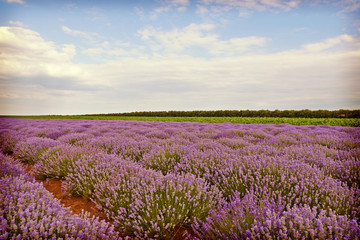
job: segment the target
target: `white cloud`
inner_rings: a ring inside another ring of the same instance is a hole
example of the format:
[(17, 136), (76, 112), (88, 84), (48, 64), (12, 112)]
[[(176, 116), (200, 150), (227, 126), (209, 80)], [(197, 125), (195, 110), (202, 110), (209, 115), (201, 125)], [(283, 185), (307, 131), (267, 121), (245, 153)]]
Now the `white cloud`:
[(172, 8), (169, 6), (165, 6), (157, 8), (153, 11), (156, 13), (160, 13), (167, 12)]
[(105, 50), (102, 48), (91, 48), (83, 50), (83, 53), (89, 55), (99, 55), (104, 54)]
[(25, 28), (26, 27), (28, 27), (28, 25), (26, 25), (23, 23), (19, 21), (14, 21), (10, 20), (9, 23), (11, 25), (12, 25)]
[(25, 1), (21, 0), (5, 0), (9, 3), (12, 3), (25, 4)]
[(240, 15), (248, 15), (252, 11), (265, 11), (269, 10), (280, 11), (288, 11), (294, 8), (296, 8), (301, 4), (306, 4), (310, 6), (319, 5), (332, 5), (341, 8), (341, 12), (352, 12), (357, 11), (360, 7), (360, 1), (356, 0), (316, 0), (312, 1), (302, 0), (199, 0), (200, 4), (198, 4), (198, 13), (204, 13), (204, 11), (217, 12), (217, 13), (229, 11), (231, 9), (235, 9), (239, 10)]
[(197, 9), (196, 13), (199, 14), (203, 15), (208, 13), (209, 11), (209, 10), (206, 6), (202, 5), (197, 5)]
[(241, 12), (244, 11), (250, 10), (263, 11), (270, 9), (278, 9), (287, 11), (298, 6), (301, 1), (302, 0), (293, 0), (291, 1), (285, 0), (233, 0), (200, 0), (201, 3), (207, 6), (211, 5), (213, 9), (215, 9), (218, 11), (222, 9), (225, 10), (229, 10), (229, 8), (235, 8), (240, 10)]
[(88, 48), (83, 50), (82, 53), (88, 55), (94, 59), (95, 60), (101, 59), (105, 61), (110, 57), (110, 58), (115, 57), (132, 57), (141, 56), (142, 54), (139, 47), (137, 46), (133, 46), (128, 42), (124, 42), (117, 40), (113, 41), (104, 41), (101, 43), (96, 44), (96, 47)]
[(113, 57), (111, 56), (120, 57), (132, 57), (141, 56), (142, 54), (141, 52), (136, 49), (130, 49), (130, 50), (122, 48), (90, 48), (83, 50), (82, 53), (86, 54), (95, 58), (96, 59), (97, 59), (102, 56), (99, 55), (105, 55), (105, 58), (103, 59), (106, 59), (106, 57)]
[(320, 52), (315, 53), (298, 50), (271, 54), (254, 55), (208, 59), (182, 55), (158, 55), (153, 57), (133, 58), (112, 61), (102, 65), (92, 65), (91, 70), (91, 75), (97, 78), (105, 78), (116, 92), (123, 95), (120, 99), (127, 102), (130, 111), (143, 110), (139, 106), (146, 107), (145, 110), (164, 109), (172, 109), (178, 105), (178, 109), (191, 108), (212, 109), (216, 108), (220, 109), (229, 108), (233, 109), (252, 108), (278, 108), (282, 109), (307, 108), (344, 108), (353, 103), (351, 99), (360, 100), (356, 94), (360, 89), (359, 83), (353, 80), (360, 73), (350, 62), (360, 61), (360, 50), (344, 51), (338, 51), (330, 53)]
[[(89, 68), (93, 77), (106, 79), (108, 85), (112, 87), (114, 92), (108, 95), (117, 93), (123, 96), (118, 99), (125, 102), (128, 109), (123, 111), (164, 109), (185, 108), (217, 109), (268, 108), (290, 109), (299, 108), (342, 108), (358, 106), (360, 85), (356, 78), (360, 73), (356, 66), (356, 62), (360, 61), (360, 48), (346, 49), (341, 49), (335, 44), (330, 47), (309, 51), (303, 48), (271, 54), (263, 54), (210, 58), (210, 59), (178, 54), (158, 54), (151, 57), (128, 58), (110, 61), (102, 65), (93, 65)], [(324, 45), (333, 40), (323, 40)], [(347, 39), (343, 35), (337, 39)], [(359, 39), (353, 39), (359, 44)]]
[(190, 3), (190, 0), (163, 0), (159, 2), (163, 5), (163, 6), (156, 8), (151, 15), (151, 18), (155, 19), (156, 17), (157, 19), (158, 14), (171, 11), (172, 9), (176, 9), (177, 11), (182, 12), (186, 11), (187, 7)]
[[(336, 6), (342, 8), (341, 12), (352, 12), (357, 11), (360, 7), (360, 2), (357, 0), (316, 0), (312, 1), (302, 0), (199, 0), (200, 4), (198, 6), (198, 12), (204, 12), (201, 10), (208, 9), (214, 12), (222, 12), (227, 11), (231, 9), (238, 9), (241, 15), (247, 15), (251, 11), (260, 11), (273, 10), (277, 11), (279, 10), (284, 11), (288, 11), (299, 6), (301, 4), (307, 4), (311, 6), (318, 4), (323, 4)], [(207, 8), (202, 7), (206, 6)]]
[(288, 11), (297, 7), (302, 4), (312, 6), (319, 4), (333, 5), (338, 7), (342, 9), (341, 12), (352, 12), (358, 10), (360, 7), (360, 2), (357, 0), (316, 0), (312, 1), (304, 0), (199, 0), (191, 2), (188, 0), (165, 0), (161, 1), (162, 6), (155, 9), (152, 14), (152, 17), (155, 18), (161, 13), (168, 12), (176, 8), (179, 11), (185, 11), (190, 4), (192, 3), (196, 4), (197, 9), (196, 12), (201, 15), (208, 14), (215, 14), (215, 16), (220, 13), (226, 12), (232, 9), (238, 9), (240, 16), (246, 16), (254, 11), (267, 11), (269, 10), (277, 12), (280, 11)]
[[(186, 55), (179, 50), (201, 45), (212, 46), (214, 51), (229, 52), (228, 46), (239, 46), (238, 51), (251, 47), (250, 43), (260, 46), (264, 43), (261, 39), (248, 37), (235, 39), (220, 40), (213, 32), (214, 24), (193, 25), (168, 32), (151, 29), (141, 35), (147, 44), (164, 43), (169, 52), (158, 52), (150, 56), (136, 48), (126, 47), (118, 47), (112, 42), (103, 42), (99, 47), (86, 50), (88, 54), (113, 55), (112, 60), (105, 61), (101, 64), (75, 64), (72, 60), (77, 51), (73, 45), (59, 45), (45, 40), (35, 31), (14, 27), (0, 27), (1, 66), (0, 75), (0, 92), (1, 104), (14, 114), (40, 114), (58, 113), (67, 114), (150, 110), (219, 109), (248, 109), (345, 108), (359, 108), (360, 90), (358, 63), (360, 59), (360, 40), (352, 36), (345, 35), (306, 45), (301, 48), (277, 53), (236, 55), (215, 53), (219, 56), (207, 58)], [(4, 111), (2, 106), (0, 114), (9, 113)], [(154, 33), (159, 34), (159, 38), (155, 38)]]
[(45, 76), (55, 78), (70, 78), (83, 76), (82, 75), (86, 73), (76, 65), (70, 62), (76, 53), (75, 45), (67, 44), (59, 46), (52, 42), (46, 41), (36, 32), (31, 30), (18, 27), (0, 27), (0, 47), (2, 50), (1, 58), (2, 66), (0, 73), (0, 79), (17, 78), (29, 78)]
[(66, 26), (62, 26), (62, 30), (67, 34), (75, 37), (79, 37), (85, 39), (89, 41), (96, 42), (101, 40), (103, 38), (98, 33), (92, 32), (88, 32), (76, 30), (73, 30)]
[(165, 0), (161, 2), (163, 3), (161, 4), (163, 4), (167, 7), (178, 7), (182, 8), (180, 7), (185, 7), (189, 5), (190, 3), (190, 1), (188, 0)]
[(74, 45), (70, 44), (64, 44), (62, 48), (61, 49), (64, 54), (68, 56), (69, 59), (72, 59), (76, 54), (76, 49)]
[(212, 46), (210, 46), (209, 52), (216, 55), (234, 55), (245, 52), (254, 47), (260, 47), (265, 45), (267, 40), (266, 38), (253, 36), (251, 37), (237, 38), (233, 38), (227, 41), (219, 41), (215, 42)]
[(325, 41), (317, 43), (314, 43), (308, 44), (302, 47), (307, 51), (314, 52), (316, 52), (323, 51), (329, 49), (339, 46), (343, 48), (347, 46), (352, 43), (356, 43), (356, 39), (349, 35), (345, 34), (334, 38), (326, 39)]
[(243, 38), (232, 38), (228, 40), (220, 40), (219, 36), (213, 33), (216, 25), (210, 24), (191, 24), (181, 29), (176, 28), (168, 32), (156, 29), (152, 27), (148, 27), (138, 32), (144, 41), (149, 43), (153, 50), (158, 51), (163, 49), (168, 52), (180, 52), (191, 47), (196, 47), (205, 49), (208, 53), (216, 55), (224, 54), (227, 55), (235, 55), (246, 51), (254, 47), (261, 47), (266, 43), (267, 39), (265, 38), (252, 36)]
[(165, 48), (171, 51), (181, 51), (188, 47), (196, 45), (200, 45), (214, 41), (216, 41), (217, 36), (209, 33), (209, 31), (215, 28), (215, 25), (209, 24), (190, 24), (190, 25), (182, 29), (175, 28), (174, 30), (166, 32), (161, 30), (158, 30), (152, 27), (148, 27), (138, 32), (141, 36), (142, 40), (149, 42), (152, 45), (153, 49)]

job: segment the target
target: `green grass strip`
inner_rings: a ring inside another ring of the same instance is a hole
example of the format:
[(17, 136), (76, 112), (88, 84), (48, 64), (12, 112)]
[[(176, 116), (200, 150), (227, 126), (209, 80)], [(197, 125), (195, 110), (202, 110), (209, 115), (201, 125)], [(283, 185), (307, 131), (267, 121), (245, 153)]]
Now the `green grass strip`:
[(283, 123), (294, 125), (320, 125), (343, 126), (360, 127), (360, 119), (350, 118), (291, 118), (269, 117), (155, 117), (121, 116), (107, 116), (85, 115), (40, 115), (38, 116), (2, 116), (5, 117), (23, 118), (36, 119), (79, 119), (102, 120), (125, 120), (148, 121), (163, 121), (186, 122), (197, 122), (218, 123), (227, 122), (243, 124), (285, 124)]

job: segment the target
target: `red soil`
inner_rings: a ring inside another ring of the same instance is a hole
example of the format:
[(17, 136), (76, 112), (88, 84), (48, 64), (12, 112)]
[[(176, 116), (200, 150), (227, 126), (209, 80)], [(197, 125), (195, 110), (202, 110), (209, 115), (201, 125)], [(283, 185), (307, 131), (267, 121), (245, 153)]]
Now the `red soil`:
[(80, 214), (83, 210), (88, 212), (96, 217), (99, 217), (100, 220), (104, 220), (108, 222), (110, 222), (107, 218), (105, 214), (97, 208), (94, 202), (87, 198), (73, 196), (63, 192), (62, 189), (62, 181), (57, 179), (51, 179), (49, 178), (44, 181), (41, 181), (46, 189), (53, 194), (55, 198), (59, 199), (62, 204), (67, 207), (70, 207), (71, 211), (75, 214)]

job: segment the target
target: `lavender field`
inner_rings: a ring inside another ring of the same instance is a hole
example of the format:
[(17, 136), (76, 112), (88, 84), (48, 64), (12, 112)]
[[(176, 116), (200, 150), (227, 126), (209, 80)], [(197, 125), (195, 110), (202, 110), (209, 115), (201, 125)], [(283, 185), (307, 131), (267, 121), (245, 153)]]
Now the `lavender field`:
[[(174, 122), (31, 119), (5, 119), (0, 119), (0, 214), (0, 239), (204, 239), (360, 239), (360, 128), (355, 127), (295, 125)], [(74, 215), (46, 190), (36, 179), (60, 178), (64, 183), (64, 191), (90, 199), (104, 212), (112, 223), (89, 217), (87, 213)], [(25, 173), (24, 163), (33, 165), (30, 173)]]

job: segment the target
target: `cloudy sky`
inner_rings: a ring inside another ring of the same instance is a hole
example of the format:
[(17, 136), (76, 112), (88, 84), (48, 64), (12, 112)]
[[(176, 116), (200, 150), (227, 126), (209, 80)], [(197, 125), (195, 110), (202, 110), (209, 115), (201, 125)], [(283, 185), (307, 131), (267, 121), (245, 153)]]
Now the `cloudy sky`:
[(0, 0), (0, 114), (76, 114), (166, 110), (271, 109), (360, 109), (360, 0), (355, 0), (120, 0), (116, 1), (84, 0), (75, 1), (35, 0)]

